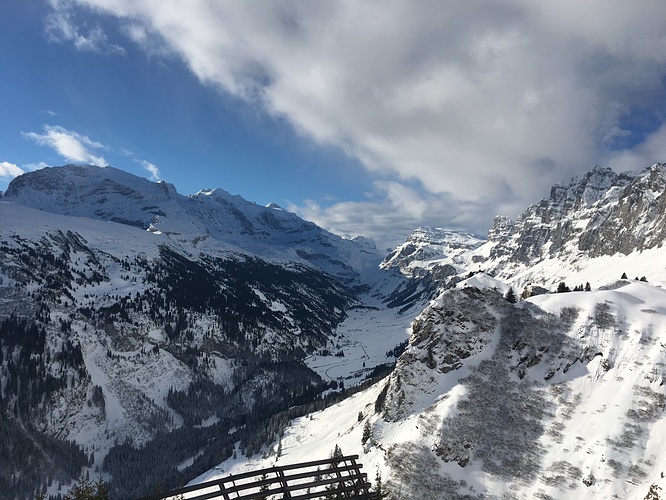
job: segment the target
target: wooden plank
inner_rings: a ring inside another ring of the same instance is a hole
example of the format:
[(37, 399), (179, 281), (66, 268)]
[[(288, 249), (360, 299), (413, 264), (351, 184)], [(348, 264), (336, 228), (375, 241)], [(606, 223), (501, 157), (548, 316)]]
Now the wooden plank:
[[(145, 497), (141, 500), (159, 500), (184, 494), (200, 492), (211, 487), (216, 490), (189, 497), (193, 500), (205, 500), (222, 497), (226, 500), (239, 499), (247, 500), (258, 499), (271, 495), (283, 494), (282, 499), (303, 500), (322, 498), (330, 494), (340, 495), (344, 498), (371, 498), (370, 485), (367, 480), (367, 474), (361, 472), (362, 464), (357, 462), (358, 455), (350, 455), (307, 462), (284, 465), (233, 475), (160, 494)], [(302, 492), (323, 487), (332, 487), (327, 491)], [(316, 476), (330, 476), (315, 480)], [(313, 469), (322, 466), (330, 466), (323, 469)], [(267, 488), (263, 491), (259, 491), (263, 487)]]

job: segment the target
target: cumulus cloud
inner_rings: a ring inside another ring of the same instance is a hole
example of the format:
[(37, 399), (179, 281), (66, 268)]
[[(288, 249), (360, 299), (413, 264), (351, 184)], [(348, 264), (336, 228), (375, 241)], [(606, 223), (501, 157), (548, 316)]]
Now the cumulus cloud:
[(58, 43), (71, 42), (77, 50), (107, 54), (125, 54), (125, 49), (119, 45), (109, 42), (108, 38), (104, 30), (98, 24), (92, 27), (82, 26), (76, 22), (72, 7), (75, 4), (69, 0), (49, 0), (52, 10), (48, 16), (45, 23), (45, 31), (50, 41)]
[(7, 162), (3, 160), (0, 164), (0, 178), (7, 179), (12, 179), (17, 176), (25, 173), (23, 169), (12, 163)]
[(367, 199), (359, 202), (345, 201), (324, 206), (312, 200), (308, 200), (302, 204), (288, 203), (287, 209), (338, 234), (371, 237), (379, 249), (391, 248), (400, 243), (418, 226), (445, 227), (449, 229), (470, 231), (483, 236), (488, 228), (483, 222), (465, 214), (468, 208), (450, 196), (429, 194), (397, 182), (377, 181), (374, 186), (374, 191), (367, 194)]
[(38, 170), (49, 167), (51, 166), (46, 163), (41, 161), (37, 163), (32, 163), (23, 165), (23, 167), (29, 171), (33, 171)]
[[(74, 4), (118, 18), (134, 41), (147, 48), (158, 39), (170, 53), (177, 54), (200, 80), (290, 122), (297, 131), (323, 144), (340, 147), (371, 171), (422, 187), (417, 196), (431, 203), (440, 195), (449, 209), (442, 224), (463, 218), (488, 222), (500, 208), (523, 207), (549, 191), (548, 187), (596, 164), (618, 159), (644, 161), (646, 148), (661, 154), (628, 125), (637, 114), (664, 115), (650, 103), (663, 103), (666, 92), (666, 10), (660, 2), (645, 2), (639, 7), (620, 0), (534, 2), (526, 0), (463, 2), (456, 0), (410, 2), (397, 0), (358, 2), (212, 2), (201, 0), (70, 0)], [(394, 206), (397, 188), (376, 187), (385, 197), (377, 206)], [(428, 213), (417, 199), (404, 208), (422, 214)]]
[(631, 149), (623, 149), (614, 153), (609, 160), (610, 167), (619, 172), (629, 170), (635, 170), (637, 165), (647, 166), (657, 163), (662, 163), (666, 162), (666, 125), (663, 125), (648, 136), (642, 143)]
[(134, 160), (142, 165), (145, 170), (150, 173), (150, 180), (157, 181), (161, 180), (161, 175), (158, 167), (155, 165), (145, 160)]
[(59, 126), (55, 126), (45, 125), (43, 134), (32, 132), (23, 133), (23, 136), (34, 141), (38, 144), (51, 147), (61, 156), (67, 160), (79, 163), (87, 163), (99, 166), (106, 166), (107, 162), (104, 158), (95, 154), (92, 150), (105, 149), (104, 145), (76, 132), (68, 130)]

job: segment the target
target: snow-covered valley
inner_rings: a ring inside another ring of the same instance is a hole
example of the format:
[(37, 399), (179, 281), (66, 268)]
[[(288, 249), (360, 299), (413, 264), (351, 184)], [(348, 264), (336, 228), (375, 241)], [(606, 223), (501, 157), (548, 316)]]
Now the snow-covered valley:
[(171, 487), (271, 465), (326, 458), (337, 444), (345, 454), (358, 454), (371, 483), (379, 475), (394, 499), (646, 498), (650, 489), (665, 487), (666, 457), (666, 252), (661, 234), (666, 186), (666, 166), (656, 165), (638, 174), (618, 174), (599, 168), (552, 190), (550, 197), (528, 208), (515, 222), (498, 216), (487, 240), (435, 228), (419, 228), (386, 257), (366, 241), (340, 238), (275, 206), (261, 207), (217, 189), (184, 198), (170, 186), (139, 179), (115, 169), (72, 166), (23, 175), (0, 201), (0, 415), (6, 432), (1, 440), (0, 481), (17, 498), (31, 497), (38, 488), (57, 496), (81, 473), (103, 474), (116, 498), (132, 498), (151, 493), (157, 483)]

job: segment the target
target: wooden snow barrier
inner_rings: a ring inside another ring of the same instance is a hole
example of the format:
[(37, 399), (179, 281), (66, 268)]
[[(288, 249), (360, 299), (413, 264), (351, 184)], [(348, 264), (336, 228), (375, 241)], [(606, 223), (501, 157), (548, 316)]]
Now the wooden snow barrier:
[(220, 499), (229, 500), (239, 499), (304, 500), (329, 498), (342, 499), (373, 499), (366, 473), (361, 472), (362, 464), (357, 461), (359, 455), (351, 455), (295, 464), (277, 466), (234, 475), (150, 496), (144, 497), (140, 500), (180, 499), (195, 500)]

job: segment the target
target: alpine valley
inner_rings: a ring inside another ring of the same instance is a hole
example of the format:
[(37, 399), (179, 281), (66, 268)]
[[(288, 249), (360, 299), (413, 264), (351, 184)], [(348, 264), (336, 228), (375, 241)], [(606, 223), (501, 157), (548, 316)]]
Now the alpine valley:
[(29, 172), (14, 179), (0, 200), (0, 488), (8, 498), (63, 495), (79, 476), (104, 477), (114, 499), (131, 499), (178, 486), (274, 465), (327, 458), (337, 446), (346, 454), (358, 454), (371, 481), (394, 499), (659, 499), (666, 487), (666, 208), (666, 165), (658, 164), (641, 171), (618, 174), (601, 166), (552, 189), (549, 197), (533, 205), (514, 221), (498, 215), (486, 238), (434, 228), (419, 228), (387, 256), (363, 238), (341, 238), (272, 204), (262, 207), (216, 188), (185, 197), (165, 182), (154, 183), (111, 167), (70, 165)]

